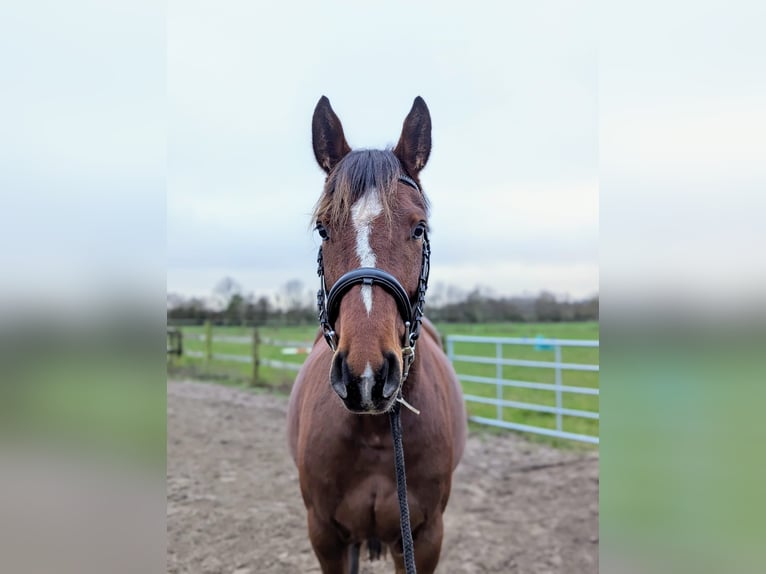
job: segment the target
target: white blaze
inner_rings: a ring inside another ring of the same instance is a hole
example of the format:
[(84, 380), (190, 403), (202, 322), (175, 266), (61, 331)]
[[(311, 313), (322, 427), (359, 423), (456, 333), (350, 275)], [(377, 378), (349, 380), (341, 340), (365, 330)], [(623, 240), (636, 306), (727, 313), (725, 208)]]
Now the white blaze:
[[(373, 221), (382, 213), (383, 208), (377, 190), (372, 188), (354, 204), (351, 211), (353, 224), (356, 234), (356, 251), (361, 267), (376, 267), (376, 257), (369, 241)], [(366, 309), (369, 316), (372, 308), (372, 287), (363, 285), (361, 289), (361, 296)]]
[(372, 396), (372, 389), (375, 382), (374, 375), (369, 362), (367, 362), (365, 369), (361, 377), (361, 387), (360, 392), (362, 401), (362, 406), (369, 408), (373, 407)]

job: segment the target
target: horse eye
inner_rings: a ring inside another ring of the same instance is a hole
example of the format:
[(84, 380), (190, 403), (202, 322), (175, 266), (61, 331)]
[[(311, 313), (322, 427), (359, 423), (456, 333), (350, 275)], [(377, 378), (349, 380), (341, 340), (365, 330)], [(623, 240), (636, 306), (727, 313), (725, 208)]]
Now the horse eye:
[(329, 235), (327, 231), (324, 226), (320, 223), (318, 222), (316, 226), (316, 229), (322, 240), (325, 241), (329, 239)]
[(412, 233), (413, 240), (414, 239), (420, 239), (424, 236), (426, 228), (424, 223), (419, 223), (415, 228)]

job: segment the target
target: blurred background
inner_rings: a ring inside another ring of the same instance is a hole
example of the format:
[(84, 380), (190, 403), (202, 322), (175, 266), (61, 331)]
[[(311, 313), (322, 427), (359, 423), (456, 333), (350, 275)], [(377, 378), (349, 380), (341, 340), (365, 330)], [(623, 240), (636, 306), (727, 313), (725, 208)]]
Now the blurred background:
[(0, 96), (0, 364), (0, 572), (160, 572), (164, 565), (165, 360), (163, 354), (165, 270), (165, 194), (166, 176), (165, 13), (155, 2), (102, 3), (79, 0), (64, 4), (42, 0), (0, 8), (0, 67), (3, 78)]
[(761, 410), (766, 394), (763, 353), (766, 268), (760, 255), (766, 245), (762, 215), (766, 211), (765, 128), (766, 77), (758, 61), (765, 45), (757, 23), (766, 16), (764, 4), (748, 1), (729, 3), (707, 1), (601, 5), (599, 11), (599, 98), (600, 266), (602, 349), (600, 528), (601, 538), (600, 568), (605, 572), (760, 572), (766, 567), (764, 515), (766, 500), (759, 485), (766, 479), (766, 460), (759, 446), (766, 436)]

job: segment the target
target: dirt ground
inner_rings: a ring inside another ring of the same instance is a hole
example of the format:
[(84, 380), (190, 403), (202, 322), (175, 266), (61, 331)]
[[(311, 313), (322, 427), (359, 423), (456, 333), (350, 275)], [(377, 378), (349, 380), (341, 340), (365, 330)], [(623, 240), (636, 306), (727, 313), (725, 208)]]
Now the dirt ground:
[[(299, 492), (297, 472), (287, 450), (285, 424), (287, 401), (285, 397), (253, 394), (217, 385), (194, 382), (168, 382), (167, 524), (169, 574), (219, 574), (312, 573), (320, 572), (306, 535), (305, 512)], [(598, 455), (594, 452), (573, 452), (531, 443), (516, 435), (491, 435), (471, 434), (462, 461), (455, 474), (451, 498), (445, 516), (445, 536), (438, 573), (453, 573), (590, 574), (598, 572)], [(392, 561), (367, 562), (365, 557), (360, 571), (365, 574), (393, 572)]]

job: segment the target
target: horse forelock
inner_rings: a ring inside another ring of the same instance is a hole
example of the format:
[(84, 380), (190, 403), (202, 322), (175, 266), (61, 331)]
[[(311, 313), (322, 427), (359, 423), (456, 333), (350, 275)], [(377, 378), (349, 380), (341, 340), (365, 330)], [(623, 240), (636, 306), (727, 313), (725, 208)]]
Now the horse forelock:
[[(346, 155), (327, 177), (323, 192), (313, 211), (312, 223), (318, 220), (331, 227), (343, 226), (348, 222), (352, 208), (360, 198), (369, 193), (376, 193), (379, 198), (383, 213), (390, 222), (399, 179), (403, 174), (400, 161), (392, 151), (388, 150), (355, 150)], [(428, 207), (427, 198), (418, 192), (416, 199), (427, 213)]]
[[(397, 156), (390, 150), (361, 150), (348, 153), (328, 175), (324, 190), (315, 210), (315, 220), (327, 228), (331, 241), (322, 247), (323, 269), (327, 285), (332, 286), (344, 273), (359, 268), (375, 268), (389, 273), (399, 282), (411, 300), (416, 295), (423, 254), (420, 242), (410, 240), (413, 226), (428, 216), (428, 206), (425, 197), (419, 190), (400, 180), (404, 172)], [(379, 286), (365, 284), (352, 287), (344, 296), (334, 326), (337, 331), (339, 353), (343, 354), (337, 367), (337, 373), (347, 373), (361, 381), (360, 397), (367, 402), (370, 389), (362, 383), (371, 380), (365, 373), (395, 372), (389, 357), (397, 357), (397, 368), (402, 369), (400, 356), (405, 327), (395, 300)]]

